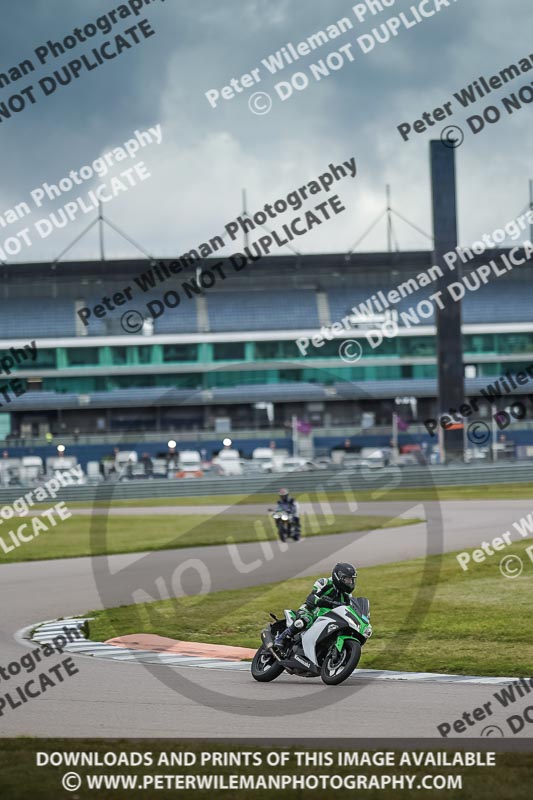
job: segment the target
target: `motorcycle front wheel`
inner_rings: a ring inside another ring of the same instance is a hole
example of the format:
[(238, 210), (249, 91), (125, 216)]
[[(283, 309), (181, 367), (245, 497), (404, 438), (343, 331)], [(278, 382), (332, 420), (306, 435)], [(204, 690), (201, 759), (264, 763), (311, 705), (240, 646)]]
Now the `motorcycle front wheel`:
[(254, 679), (260, 682), (268, 682), (277, 678), (285, 669), (281, 666), (274, 656), (262, 646), (256, 653), (251, 664), (251, 672)]
[(281, 541), (281, 542), (285, 543), (287, 539), (287, 531), (285, 527), (281, 524), (279, 525), (278, 526), (278, 534)]
[(325, 658), (321, 667), (321, 678), (324, 683), (328, 685), (338, 685), (348, 678), (352, 673), (356, 667), (360, 659), (361, 653), (361, 644), (353, 639), (349, 639), (344, 642), (343, 650), (339, 652), (335, 644), (331, 646)]

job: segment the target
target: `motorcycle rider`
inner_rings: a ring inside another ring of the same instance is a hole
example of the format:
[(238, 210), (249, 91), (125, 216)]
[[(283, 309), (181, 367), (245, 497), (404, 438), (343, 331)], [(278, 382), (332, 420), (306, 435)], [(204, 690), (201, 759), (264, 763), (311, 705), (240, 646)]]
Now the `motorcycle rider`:
[(299, 535), (301, 531), (301, 527), (297, 501), (291, 496), (287, 488), (281, 488), (278, 493), (277, 509), (280, 511), (291, 514), (293, 518), (294, 530), (295, 535)]
[(311, 592), (300, 607), (292, 624), (276, 637), (274, 646), (284, 648), (290, 646), (295, 635), (309, 628), (315, 620), (321, 608), (334, 608), (340, 605), (348, 605), (355, 587), (357, 579), (357, 571), (354, 565), (342, 561), (334, 566), (331, 578), (319, 578), (315, 583)]

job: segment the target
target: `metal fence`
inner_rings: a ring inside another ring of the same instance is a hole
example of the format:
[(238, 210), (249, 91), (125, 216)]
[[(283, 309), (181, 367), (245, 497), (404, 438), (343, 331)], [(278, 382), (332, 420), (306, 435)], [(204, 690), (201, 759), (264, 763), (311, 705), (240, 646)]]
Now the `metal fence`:
[[(533, 464), (513, 464), (461, 465), (372, 469), (323, 470), (311, 472), (245, 477), (227, 477), (174, 480), (138, 480), (116, 483), (107, 482), (98, 486), (74, 486), (61, 489), (56, 500), (91, 502), (95, 500), (141, 499), (183, 497), (198, 497), (212, 495), (247, 495), (257, 493), (271, 495), (283, 484), (296, 495), (321, 489), (327, 492), (349, 488), (354, 491), (371, 489), (375, 486), (396, 485), (400, 488), (412, 488), (438, 486), (484, 485), (495, 483), (531, 483), (533, 496)], [(12, 503), (17, 497), (31, 491), (31, 487), (11, 487), (0, 489), (0, 504)]]

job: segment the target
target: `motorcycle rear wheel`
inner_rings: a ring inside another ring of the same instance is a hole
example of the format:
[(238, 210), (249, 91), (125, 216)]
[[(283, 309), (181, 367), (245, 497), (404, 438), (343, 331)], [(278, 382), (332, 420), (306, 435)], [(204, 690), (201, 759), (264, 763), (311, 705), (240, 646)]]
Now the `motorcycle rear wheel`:
[(348, 678), (352, 673), (356, 667), (360, 659), (361, 653), (361, 644), (353, 639), (349, 639), (344, 642), (343, 650), (339, 653), (335, 645), (331, 646), (321, 666), (321, 678), (324, 683), (328, 685), (338, 685)]
[(251, 672), (254, 679), (260, 682), (268, 682), (276, 679), (285, 670), (270, 652), (262, 647), (256, 652), (251, 665)]

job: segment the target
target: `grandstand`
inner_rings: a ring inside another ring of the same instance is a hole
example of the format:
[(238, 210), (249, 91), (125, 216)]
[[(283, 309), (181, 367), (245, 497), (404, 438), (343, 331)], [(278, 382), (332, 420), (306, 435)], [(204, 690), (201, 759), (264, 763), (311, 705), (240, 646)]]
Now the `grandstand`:
[[(0, 350), (35, 339), (39, 350), (35, 364), (21, 364), (16, 375), (26, 381), (27, 392), (2, 409), (5, 433), (13, 440), (43, 436), (47, 430), (58, 436), (73, 434), (105, 437), (131, 432), (156, 440), (166, 431), (212, 438), (215, 447), (221, 437), (214, 435), (216, 418), (229, 419), (232, 431), (256, 431), (249, 444), (268, 442), (270, 428), (285, 436), (293, 417), (310, 422), (329, 445), (360, 426), (364, 415), (373, 414), (374, 427), (389, 426), (397, 398), (415, 398), (405, 409), (408, 423), (438, 414), (435, 325), (431, 317), (414, 327), (400, 327), (399, 335), (372, 350), (360, 330), (343, 336), (363, 342), (363, 357), (353, 366), (339, 357), (341, 337), (303, 355), (295, 344), (299, 337), (312, 337), (320, 327), (339, 321), (378, 290), (388, 291), (432, 266), (431, 252), (267, 257), (238, 273), (227, 267), (228, 278), (160, 315), (153, 323), (153, 330), (128, 335), (120, 325), (123, 312), (134, 308), (147, 316), (146, 305), (195, 275), (197, 268), (210, 269), (209, 259), (146, 293), (135, 291), (130, 302), (101, 318), (91, 316), (88, 326), (82, 325), (77, 311), (134, 284), (135, 278), (148, 268), (146, 260), (3, 265), (0, 325)], [(533, 269), (528, 263), (466, 295), (463, 305), (463, 337), (467, 395), (475, 394), (492, 379), (507, 371), (518, 371), (533, 362), (533, 323), (531, 313)], [(398, 313), (432, 293), (428, 288), (403, 299), (396, 307)], [(463, 268), (466, 275), (503, 251), (486, 253)], [(274, 420), (269, 420), (261, 404), (274, 403)], [(528, 442), (530, 433), (524, 428), (521, 441)]]

